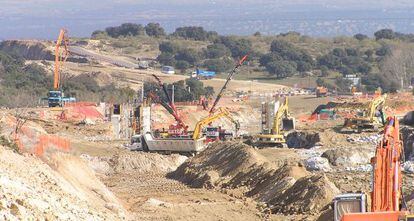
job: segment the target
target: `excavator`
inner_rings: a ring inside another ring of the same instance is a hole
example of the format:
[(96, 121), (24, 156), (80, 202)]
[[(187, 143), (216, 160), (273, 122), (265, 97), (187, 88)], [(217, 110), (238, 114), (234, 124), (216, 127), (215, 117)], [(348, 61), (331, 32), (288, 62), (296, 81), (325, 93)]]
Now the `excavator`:
[[(343, 128), (349, 128), (356, 132), (360, 133), (364, 130), (367, 130), (378, 131), (379, 127), (385, 124), (385, 119), (383, 111), (383, 107), (385, 103), (387, 96), (388, 95), (384, 94), (380, 96), (378, 96), (372, 100), (367, 109), (363, 112), (361, 117), (346, 118), (344, 124)], [(377, 118), (380, 117), (380, 119)]]
[(168, 135), (173, 137), (188, 136), (188, 126), (184, 123), (179, 114), (177, 109), (170, 96), (166, 87), (161, 81), (159, 77), (155, 75), (152, 76), (157, 80), (157, 82), (162, 89), (167, 98), (168, 102), (168, 104), (163, 101), (157, 96), (156, 95), (151, 93), (149, 94), (153, 100), (158, 101), (174, 118), (176, 122), (175, 126), (174, 124), (169, 126)]
[[(48, 99), (47, 97), (49, 107), (63, 107), (64, 103), (71, 102), (76, 102), (76, 98), (70, 97), (65, 97), (61, 87), (61, 74), (60, 72), (63, 65), (66, 61), (69, 55), (68, 44), (69, 46), (69, 39), (67, 35), (67, 31), (65, 29), (61, 29), (55, 46), (55, 56), (54, 75), (53, 90), (48, 91)], [(62, 52), (61, 47), (64, 47)]]
[(414, 216), (409, 214), (405, 207), (405, 203), (402, 191), (402, 176), (401, 169), (404, 153), (403, 145), (400, 138), (399, 125), (399, 120), (395, 117), (389, 117), (385, 126), (382, 139), (377, 146), (375, 156), (371, 160), (371, 164), (373, 168), (371, 200), (371, 212), (366, 212), (366, 198), (364, 193), (353, 193), (343, 194), (335, 197), (333, 201), (334, 221), (395, 221), (406, 220), (404, 221), (414, 220)]
[[(202, 137), (202, 132), (203, 128), (218, 119), (225, 117), (234, 123), (236, 133), (240, 128), (240, 124), (232, 118), (230, 113), (227, 109), (223, 108), (219, 108), (214, 114), (203, 119), (197, 122), (193, 134), (193, 140), (196, 140)], [(217, 131), (217, 134), (211, 134), (207, 133), (207, 142), (211, 142), (215, 141), (220, 138), (219, 131)], [(224, 138), (225, 137), (221, 138), (224, 139)]]
[(288, 99), (286, 96), (283, 103), (279, 107), (274, 116), (273, 121), (272, 129), (269, 131), (262, 131), (262, 134), (260, 134), (255, 137), (255, 141), (252, 145), (259, 146), (267, 146), (286, 147), (286, 141), (284, 136), (283, 131), (287, 131), (295, 129), (295, 119), (289, 116), (288, 105)]
[(212, 106), (209, 111), (209, 115), (199, 121), (196, 125), (193, 136), (193, 139), (201, 137), (203, 127), (207, 126), (206, 131), (206, 142), (212, 142), (218, 140), (224, 140), (228, 137), (232, 137), (235, 135), (229, 132), (228, 132), (220, 127), (211, 126), (211, 123), (220, 118), (225, 117), (231, 121), (235, 125), (235, 129), (236, 137), (240, 127), (239, 122), (233, 118), (228, 110), (223, 107), (220, 107), (217, 112), (216, 108), (221, 98), (229, 83), (238, 69), (247, 59), (249, 55), (244, 55), (228, 75), (225, 83), (217, 95), (215, 100)]

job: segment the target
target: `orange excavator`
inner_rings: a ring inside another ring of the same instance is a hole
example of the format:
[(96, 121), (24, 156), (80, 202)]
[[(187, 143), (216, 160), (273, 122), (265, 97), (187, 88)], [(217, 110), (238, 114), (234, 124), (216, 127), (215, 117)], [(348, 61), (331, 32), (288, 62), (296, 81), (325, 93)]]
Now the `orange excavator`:
[(48, 94), (48, 107), (55, 107), (57, 106), (62, 107), (64, 103), (69, 102), (74, 102), (77, 100), (72, 97), (64, 97), (64, 95), (61, 86), (61, 74), (60, 72), (63, 65), (66, 61), (69, 55), (68, 44), (69, 46), (69, 39), (67, 35), (67, 30), (61, 28), (55, 47), (55, 54), (54, 75), (53, 90), (50, 90)]
[(366, 212), (366, 199), (362, 193), (354, 194), (345, 194), (335, 197), (334, 202), (334, 221), (387, 221), (414, 220), (413, 216), (408, 215), (408, 211), (406, 210), (402, 192), (402, 175), (401, 168), (402, 160), (404, 155), (402, 142), (400, 138), (399, 125), (399, 120), (395, 117), (388, 117), (382, 140), (377, 145), (375, 157), (371, 158), (371, 164), (373, 168), (373, 174), (371, 198), (371, 212)]

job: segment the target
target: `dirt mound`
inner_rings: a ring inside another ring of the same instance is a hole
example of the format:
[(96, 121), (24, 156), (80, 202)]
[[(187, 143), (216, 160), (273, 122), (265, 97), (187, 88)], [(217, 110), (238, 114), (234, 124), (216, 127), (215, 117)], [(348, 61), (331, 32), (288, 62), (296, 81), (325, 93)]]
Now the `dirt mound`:
[(336, 186), (331, 182), (328, 179), (325, 175), (314, 175), (301, 178), (291, 187), (285, 191), (282, 195), (277, 198), (274, 198), (270, 203), (272, 206), (272, 211), (280, 213), (288, 213), (292, 214), (319, 211), (325, 206), (330, 203), (334, 196), (340, 193)]
[[(289, 213), (293, 212), (298, 213), (318, 212), (323, 207), (333, 198), (330, 197), (337, 193), (337, 189), (324, 175), (310, 176), (304, 167), (299, 165), (290, 165), (286, 164), (279, 168), (257, 153), (256, 150), (249, 146), (238, 142), (227, 142), (223, 143), (217, 143), (183, 164), (175, 171), (169, 174), (169, 177), (179, 180), (193, 187), (218, 188), (224, 189), (235, 195), (243, 195), (268, 204), (277, 212)], [(299, 204), (303, 201), (306, 201), (303, 205)], [(305, 204), (311, 202), (309, 206)]]
[[(66, 169), (71, 170), (76, 170), (76, 173), (65, 173), (67, 176), (60, 174), (63, 170), (57, 172), (39, 159), (29, 155), (19, 155), (0, 146), (0, 195), (2, 196), (0, 200), (0, 217), (6, 220), (108, 220), (121, 220), (123, 216), (121, 210), (115, 212), (115, 208), (119, 205), (115, 200), (112, 204), (102, 203), (102, 204), (95, 201), (105, 188), (97, 179), (90, 178), (90, 186), (95, 187), (89, 191), (97, 191), (92, 198), (79, 188), (83, 185), (76, 185), (73, 179), (68, 179), (68, 177), (72, 177), (84, 178), (85, 173), (91, 177), (95, 177), (89, 173), (82, 168), (77, 167), (73, 168), (74, 164), (67, 165)], [(112, 200), (107, 193), (107, 202)]]
[(130, 172), (139, 173), (167, 173), (176, 170), (183, 162), (187, 160), (187, 157), (180, 155), (176, 154), (170, 155), (162, 155), (153, 153), (139, 152), (123, 152), (115, 155), (111, 157), (93, 157), (85, 154), (81, 156), (95, 172), (100, 173), (98, 174), (108, 175), (116, 173), (126, 173)]

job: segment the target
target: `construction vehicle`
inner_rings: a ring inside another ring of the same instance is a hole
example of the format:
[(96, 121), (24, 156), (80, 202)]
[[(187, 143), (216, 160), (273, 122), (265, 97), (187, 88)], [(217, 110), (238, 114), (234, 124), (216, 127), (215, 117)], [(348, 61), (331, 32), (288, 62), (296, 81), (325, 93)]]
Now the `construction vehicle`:
[(216, 72), (212, 71), (208, 71), (199, 69), (195, 69), (197, 70), (193, 72), (191, 76), (193, 78), (195, 78), (199, 80), (203, 79), (206, 80), (214, 78), (216, 76)]
[(334, 221), (365, 221), (382, 220), (390, 221), (413, 220), (414, 216), (410, 216), (406, 210), (402, 192), (402, 176), (401, 169), (403, 158), (403, 145), (400, 138), (399, 127), (399, 120), (395, 117), (388, 117), (382, 139), (377, 146), (375, 156), (370, 160), (373, 168), (371, 200), (371, 211), (367, 213), (366, 205), (367, 205), (365, 193), (353, 193), (343, 194), (334, 198), (333, 203), (334, 217)]
[(169, 131), (168, 133), (172, 136), (178, 137), (181, 136), (187, 136), (188, 134), (188, 127), (183, 121), (180, 116), (176, 107), (170, 96), (166, 87), (161, 81), (159, 77), (155, 75), (152, 76), (157, 80), (157, 81), (159, 85), (163, 90), (164, 93), (167, 98), (168, 102), (168, 104), (162, 101), (159, 97), (155, 97), (154, 93), (153, 95), (152, 93), (152, 97), (159, 101), (159, 102), (174, 118), (176, 122), (175, 126), (174, 124), (169, 126)]
[[(194, 132), (193, 137), (196, 136), (196, 137), (200, 135), (200, 129), (197, 125), (201, 125), (201, 127), (206, 126), (205, 121), (209, 125), (206, 129), (207, 142), (213, 142), (217, 140), (224, 140), (230, 137), (238, 136), (238, 131), (240, 128), (240, 124), (235, 119), (231, 117), (229, 111), (224, 108), (219, 108), (219, 112), (216, 114), (216, 108), (221, 98), (229, 83), (238, 69), (247, 59), (249, 55), (244, 55), (232, 70), (229, 74), (227, 78), (225, 83), (217, 95), (215, 100), (209, 112), (209, 116), (200, 120), (197, 124)], [(221, 127), (214, 127), (210, 124), (215, 120), (220, 118), (224, 116), (229, 119), (235, 126), (235, 134), (229, 132), (225, 130)]]
[(317, 88), (316, 86), (316, 96), (319, 97), (326, 97), (328, 92), (328, 89), (327, 88), (322, 86), (318, 86)]
[[(295, 129), (295, 119), (289, 116), (288, 105), (288, 98), (286, 97), (283, 103), (279, 105), (278, 110), (274, 114), (272, 127), (269, 132), (269, 130), (262, 130), (262, 133), (254, 137), (253, 146), (265, 147), (273, 146), (278, 147), (286, 147), (286, 142), (285, 138), (284, 131), (287, 131)], [(263, 114), (262, 117), (263, 119)]]
[[(58, 107), (56, 106), (62, 107), (65, 103), (70, 102), (76, 102), (76, 98), (70, 97), (65, 97), (61, 87), (61, 74), (60, 72), (63, 65), (66, 61), (69, 55), (68, 47), (69, 41), (67, 36), (67, 32), (65, 29), (61, 29), (55, 47), (55, 58), (54, 73), (54, 77), (53, 90), (48, 91), (48, 99), (47, 97), (49, 107)], [(63, 45), (63, 52), (60, 50)]]
[[(197, 122), (192, 136), (193, 140), (197, 140), (201, 138), (203, 134), (203, 128), (210, 124), (216, 120), (224, 117), (230, 120), (235, 125), (235, 129), (236, 135), (240, 127), (240, 126), (239, 122), (238, 122), (232, 118), (230, 113), (227, 109), (223, 108), (219, 108), (218, 112), (217, 110), (213, 115), (210, 115), (204, 118)], [(212, 142), (220, 139), (221, 140), (226, 138), (226, 132), (219, 127), (219, 128), (212, 127), (210, 126), (211, 127), (207, 127), (206, 140), (208, 142)]]
[(343, 129), (351, 129), (355, 132), (359, 133), (365, 130), (378, 131), (379, 127), (383, 126), (385, 123), (385, 115), (384, 117), (383, 107), (385, 103), (387, 95), (385, 94), (373, 99), (370, 103), (367, 109), (358, 114), (361, 115), (356, 117), (350, 118), (346, 118), (344, 124)]

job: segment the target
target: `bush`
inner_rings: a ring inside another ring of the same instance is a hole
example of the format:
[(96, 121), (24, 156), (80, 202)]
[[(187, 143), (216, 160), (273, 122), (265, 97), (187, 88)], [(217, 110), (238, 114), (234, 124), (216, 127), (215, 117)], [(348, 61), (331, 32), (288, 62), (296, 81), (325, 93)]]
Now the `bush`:
[(214, 43), (216, 44), (208, 45), (206, 50), (205, 51), (206, 57), (211, 59), (225, 57), (230, 56), (231, 54), (230, 50), (223, 44), (219, 43)]
[(172, 35), (181, 37), (185, 39), (190, 39), (200, 41), (204, 41), (208, 39), (209, 35), (209, 33), (205, 31), (203, 27), (191, 26), (187, 27), (178, 27)]
[(295, 73), (296, 69), (295, 63), (286, 61), (274, 61), (267, 64), (266, 68), (269, 73), (276, 76), (278, 78), (283, 78), (291, 76)]
[(390, 29), (382, 29), (374, 33), (376, 40), (385, 39), (394, 39), (396, 37), (394, 31)]
[(207, 70), (211, 71), (220, 72), (225, 72), (231, 69), (232, 68), (232, 64), (233, 62), (229, 59), (207, 59), (209, 60), (205, 60), (203, 66), (208, 69)]
[[(114, 27), (109, 27), (105, 29), (106, 33), (110, 36), (114, 38), (117, 38), (121, 36), (133, 36), (144, 35), (144, 28), (141, 24), (125, 23), (124, 24)], [(95, 32), (92, 34), (94, 37), (94, 33), (97, 34), (99, 34), (99, 32), (95, 33)]]
[(145, 26), (145, 31), (148, 36), (157, 37), (164, 36), (166, 35), (164, 30), (160, 25), (159, 23), (150, 23)]

